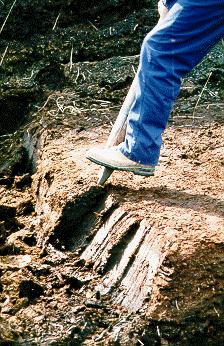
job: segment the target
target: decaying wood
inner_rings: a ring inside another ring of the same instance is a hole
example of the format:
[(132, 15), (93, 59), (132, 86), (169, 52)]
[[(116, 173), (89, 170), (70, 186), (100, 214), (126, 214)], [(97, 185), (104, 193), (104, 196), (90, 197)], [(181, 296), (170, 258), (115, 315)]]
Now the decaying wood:
[[(84, 132), (74, 138), (69, 132), (63, 138), (52, 140), (43, 149), (35, 180), (37, 199), (36, 211), (38, 215), (36, 227), (39, 239), (38, 244), (44, 249), (50, 244), (62, 252), (66, 251), (79, 252), (80, 258), (89, 263), (93, 263), (93, 270), (101, 276), (101, 280), (96, 284), (95, 289), (103, 296), (109, 294), (113, 297), (114, 303), (122, 305), (130, 311), (135, 312), (144, 307), (152, 293), (154, 282), (166, 258), (170, 256), (179, 246), (178, 241), (175, 245), (174, 239), (177, 235), (177, 230), (168, 229), (161, 232), (161, 227), (155, 227), (153, 220), (149, 218), (150, 210), (148, 215), (137, 216), (131, 209), (119, 204), (119, 198), (115, 190), (96, 186), (96, 177), (97, 167), (85, 160), (85, 153), (88, 147), (95, 141), (101, 140), (99, 129)], [(178, 212), (173, 207), (173, 216)], [(138, 199), (134, 202), (138, 207)], [(161, 212), (166, 214), (166, 208)], [(161, 203), (165, 200), (162, 196)], [(169, 278), (165, 276), (165, 281)]]
[(156, 238), (156, 234), (142, 221), (139, 225), (131, 215), (127, 215), (124, 211), (118, 209), (111, 215), (106, 224), (101, 227), (92, 241), (82, 255), (85, 260), (90, 260), (94, 262), (94, 269), (106, 272), (103, 282), (98, 290), (103, 294), (109, 293), (113, 295), (115, 302), (124, 306), (130, 311), (136, 311), (144, 305), (144, 300), (150, 295), (152, 282), (163, 259), (165, 253), (162, 254), (162, 247)]

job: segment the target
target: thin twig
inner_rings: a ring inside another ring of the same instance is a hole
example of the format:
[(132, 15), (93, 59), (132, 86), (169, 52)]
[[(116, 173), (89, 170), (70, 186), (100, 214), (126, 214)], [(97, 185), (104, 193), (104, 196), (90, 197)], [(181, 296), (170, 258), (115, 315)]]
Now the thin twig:
[(218, 317), (220, 317), (220, 315), (216, 308), (214, 306), (214, 310)]
[(73, 63), (73, 44), (72, 46), (70, 56), (70, 71), (72, 69)]
[(77, 83), (80, 73), (80, 68), (78, 66), (77, 74), (76, 78), (74, 82)]
[(133, 32), (135, 32), (139, 25), (140, 24), (136, 24), (133, 30)]
[(56, 27), (58, 21), (61, 14), (61, 13), (60, 11), (55, 21), (54, 25), (52, 29), (54, 31)]
[(132, 64), (132, 69), (134, 73), (134, 75), (136, 75), (136, 71), (134, 66)]
[(111, 101), (98, 99), (95, 99), (92, 101), (97, 102), (110, 103), (111, 103)]
[(2, 25), (0, 30), (0, 34), (1, 34), (6, 23), (13, 8), (16, 2), (16, 0), (14, 0), (14, 1), (11, 7), (10, 8), (8, 13)]
[[(220, 108), (224, 106), (224, 103), (216, 102), (214, 103), (205, 103), (197, 106), (197, 108), (205, 108), (207, 109), (212, 106), (220, 107)], [(190, 107), (186, 109), (187, 111), (195, 109), (195, 105), (194, 107)], [(183, 111), (183, 110), (184, 109), (180, 110)]]
[(47, 99), (43, 105), (42, 107), (38, 108), (37, 112), (35, 112), (37, 113), (33, 115), (35, 115), (44, 109), (45, 107), (48, 103), (52, 96), (53, 95), (49, 95)]
[(99, 29), (90, 21), (88, 21), (95, 30), (98, 31)]
[(204, 116), (200, 116), (194, 117), (186, 115), (181, 116), (183, 115), (175, 115), (177, 116), (172, 116), (172, 119), (200, 119), (204, 118)]
[(123, 60), (128, 59), (139, 58), (140, 57), (139, 53), (138, 55), (128, 56), (121, 56), (121, 59), (125, 59)]
[(64, 110), (63, 104), (62, 106), (59, 102), (60, 99), (64, 99), (63, 96), (61, 96), (56, 99), (56, 104), (59, 110), (60, 110), (63, 114)]
[(112, 109), (118, 109), (121, 107), (119, 106), (110, 106), (112, 107), (102, 108), (94, 108), (96, 107), (92, 108), (81, 108), (80, 110), (84, 112), (91, 111), (110, 111)]
[(204, 126), (191, 124), (188, 124), (184, 125), (177, 125), (174, 127), (179, 128), (184, 128), (199, 129), (206, 129), (210, 126)]
[(200, 94), (199, 95), (198, 99), (195, 105), (192, 116), (194, 120), (196, 110), (201, 98), (204, 91), (209, 81), (212, 74), (212, 72), (210, 72), (210, 73), (202, 90)]
[(5, 50), (3, 54), (0, 62), (0, 66), (2, 66), (3, 62), (4, 59), (8, 49), (9, 45), (8, 45)]
[(179, 307), (177, 300), (175, 300), (175, 303), (177, 310), (180, 310)]
[(109, 120), (110, 125), (113, 126), (113, 123), (109, 117), (104, 113), (102, 113), (103, 116), (108, 120)]

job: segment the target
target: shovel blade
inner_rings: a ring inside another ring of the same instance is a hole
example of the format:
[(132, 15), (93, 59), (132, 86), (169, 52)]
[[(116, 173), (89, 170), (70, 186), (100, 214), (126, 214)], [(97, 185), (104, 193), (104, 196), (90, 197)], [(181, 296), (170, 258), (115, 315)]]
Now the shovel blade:
[(101, 186), (105, 184), (105, 183), (108, 179), (112, 173), (113, 171), (114, 170), (104, 167), (103, 167), (100, 172), (99, 174), (98, 185), (102, 185)]

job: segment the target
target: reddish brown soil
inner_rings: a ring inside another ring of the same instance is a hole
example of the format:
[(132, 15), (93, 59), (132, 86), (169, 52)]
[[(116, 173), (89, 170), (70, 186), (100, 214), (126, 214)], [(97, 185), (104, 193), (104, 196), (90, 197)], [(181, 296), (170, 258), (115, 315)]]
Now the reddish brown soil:
[[(205, 342), (209, 345), (221, 345), (218, 340), (224, 340), (224, 332), (222, 326), (223, 315), (224, 259), (223, 253), (224, 235), (224, 141), (224, 131), (223, 124), (210, 119), (208, 111), (205, 118), (197, 119), (197, 124), (191, 119), (178, 118), (165, 132), (161, 159), (155, 177), (147, 178), (115, 171), (104, 188), (96, 187), (99, 167), (87, 161), (84, 156), (88, 148), (105, 143), (111, 127), (98, 120), (92, 122), (87, 129), (79, 131), (66, 127), (70, 120), (42, 132), (42, 142), (36, 174), (32, 178), (32, 188), (19, 185), (20, 177), (12, 188), (1, 187), (0, 205), (15, 208), (15, 216), (10, 216), (11, 224), (6, 226), (4, 216), (0, 224), (7, 232), (7, 241), (1, 249), (1, 328), (2, 340), (17, 341), (21, 344), (59, 344), (96, 345), (117, 344), (118, 340), (123, 345), (200, 345)], [(100, 295), (97, 288), (111, 272), (104, 267), (101, 260), (102, 271), (90, 260), (85, 261), (80, 258), (106, 220), (108, 211), (118, 205), (127, 215), (116, 234), (111, 231), (111, 242), (123, 232), (127, 225), (143, 223), (150, 229), (149, 234), (159, 254), (160, 264), (154, 273), (147, 295), (136, 310), (131, 304), (123, 282), (110, 294)], [(78, 219), (71, 213), (81, 214), (85, 208), (89, 208), (83, 216), (87, 221)], [(80, 113), (75, 126), (82, 123), (87, 115)], [(69, 214), (69, 206), (74, 200), (80, 210), (73, 206)], [(35, 211), (25, 209), (35, 203)], [(124, 296), (118, 305), (119, 292)], [(87, 192), (86, 199), (78, 202)], [(28, 288), (23, 288), (29, 280)]]

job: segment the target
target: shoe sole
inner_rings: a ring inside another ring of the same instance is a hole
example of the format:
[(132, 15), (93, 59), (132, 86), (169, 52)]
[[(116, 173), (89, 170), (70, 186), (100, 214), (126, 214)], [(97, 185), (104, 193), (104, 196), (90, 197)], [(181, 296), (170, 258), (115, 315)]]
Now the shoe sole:
[(104, 162), (98, 160), (89, 156), (86, 156), (87, 158), (88, 159), (94, 163), (105, 167), (110, 169), (113, 170), (125, 171), (130, 172), (136, 175), (147, 176), (154, 176), (155, 170), (153, 167), (149, 172), (149, 168), (142, 168), (128, 167), (114, 166)]

